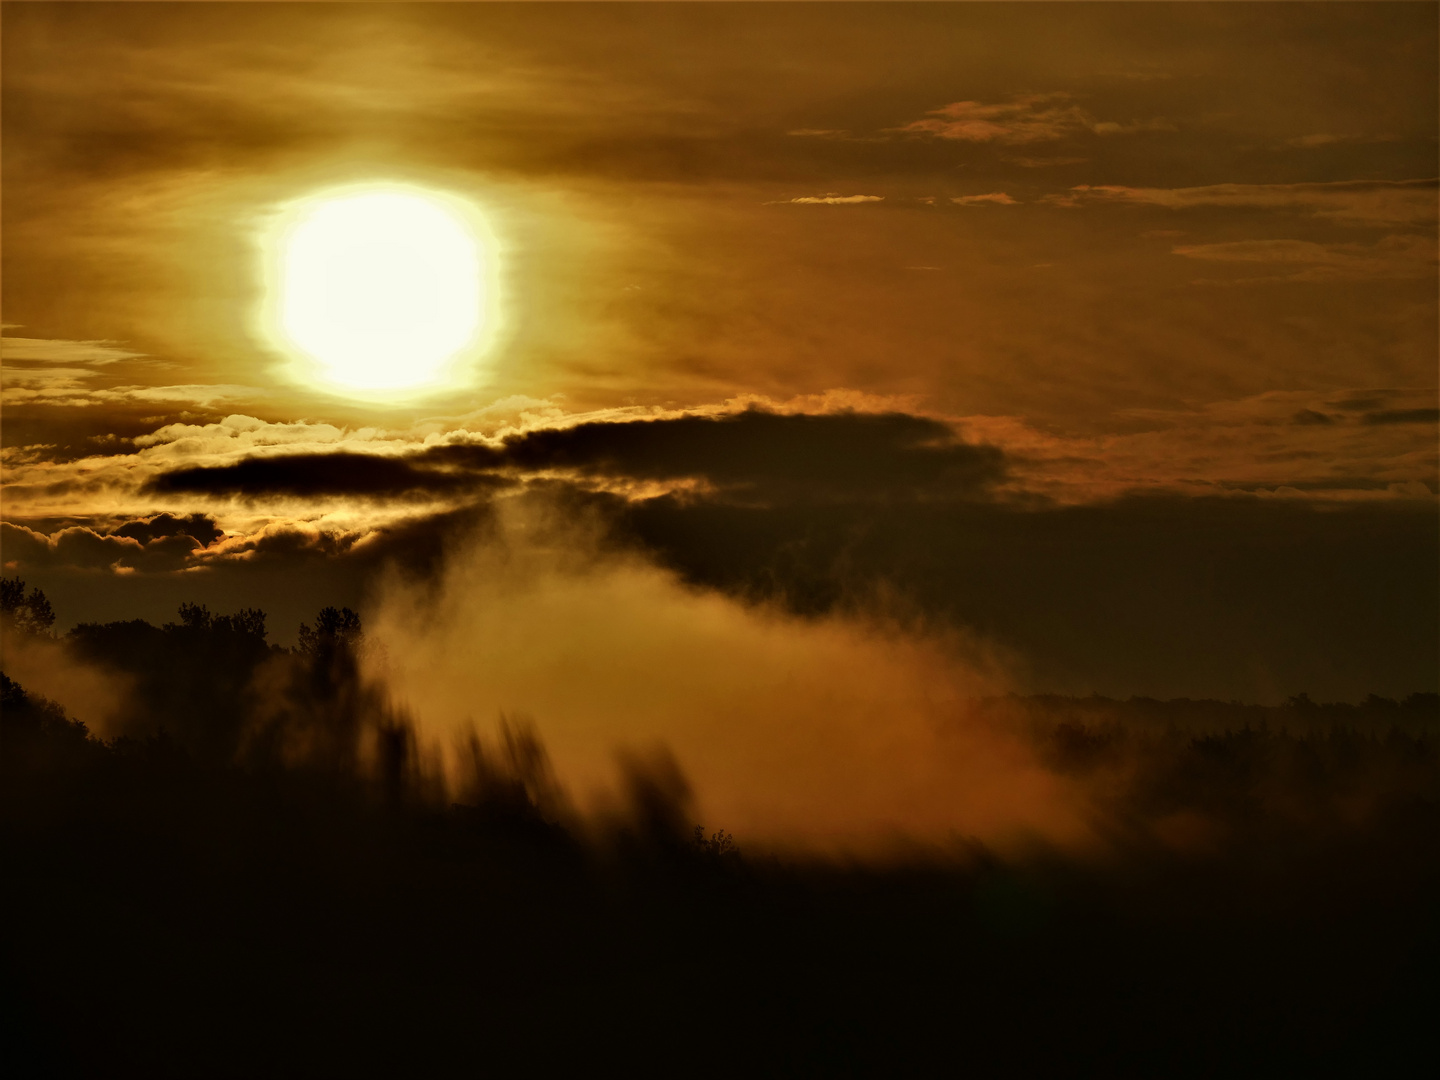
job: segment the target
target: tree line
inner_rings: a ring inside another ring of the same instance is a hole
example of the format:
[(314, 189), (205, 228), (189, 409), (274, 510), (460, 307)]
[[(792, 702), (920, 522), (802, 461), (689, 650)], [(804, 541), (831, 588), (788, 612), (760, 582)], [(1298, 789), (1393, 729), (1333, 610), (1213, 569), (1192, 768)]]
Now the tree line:
[[(964, 835), (879, 862), (766, 852), (696, 820), (683, 773), (662, 755), (625, 761), (623, 800), (609, 819), (582, 820), (568, 804), (533, 726), (516, 717), (466, 747), (469, 775), (460, 791), (431, 783), (404, 710), (361, 676), (368, 643), (359, 616), (343, 608), (323, 609), (288, 650), (269, 644), (262, 611), (219, 614), (189, 603), (162, 627), (139, 620), (77, 626), (57, 642), (127, 678), (134, 711), (108, 740), (6, 675), (0, 682), (0, 861), (6, 883), (7, 1053), (18, 1074), (319, 1075), (612, 1067), (697, 1074), (906, 1073), (1186, 1075), (1342, 1069), (1400, 1075), (1422, 1053), (1440, 997), (1440, 738), (1432, 695), (1331, 707), (1298, 698), (1282, 706), (1029, 697), (976, 703), (1023, 728), (1052, 770), (1091, 787), (1102, 850), (1081, 852), (1022, 846), (1003, 853)], [(0, 593), (8, 633), (53, 636), (54, 616), (42, 593), (10, 578)]]

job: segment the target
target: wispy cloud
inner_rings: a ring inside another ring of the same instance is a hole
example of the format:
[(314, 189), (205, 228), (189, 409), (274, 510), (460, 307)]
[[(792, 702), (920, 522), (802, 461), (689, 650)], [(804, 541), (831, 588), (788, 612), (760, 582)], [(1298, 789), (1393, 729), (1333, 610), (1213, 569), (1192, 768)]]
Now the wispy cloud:
[(1074, 206), (1099, 203), (1152, 205), (1179, 210), (1208, 206), (1262, 208), (1305, 213), (1350, 225), (1419, 225), (1436, 221), (1437, 179), (1416, 179), (1396, 181), (1349, 181), (1284, 184), (1224, 184), (1182, 188), (1140, 188), (1112, 185), (1077, 185), (1064, 194), (1047, 196), (1044, 201), (1057, 205)]
[[(67, 390), (82, 387), (82, 380), (90, 378), (95, 374), (92, 370), (81, 367), (41, 367), (19, 368), (10, 367), (3, 372), (3, 384), (7, 391), (24, 388), (30, 390)], [(13, 400), (12, 394), (6, 393), (6, 401)]]
[(7, 405), (47, 405), (73, 408), (132, 403), (179, 403), (206, 406), (228, 401), (257, 401), (266, 398), (266, 391), (261, 388), (230, 384), (186, 384), (170, 386), (124, 386), (100, 389), (83, 388), (76, 380), (79, 374), (56, 369), (45, 378), (29, 380), (29, 385), (10, 386), (17, 373), (6, 372), (4, 400)]
[(1017, 201), (1004, 192), (993, 192), (991, 193), (952, 197), (950, 201), (955, 204), (965, 206), (989, 204), (1008, 205), (1016, 205)]
[(228, 400), (253, 400), (264, 397), (264, 390), (230, 384), (132, 385), (103, 385), (126, 377), (109, 369), (123, 361), (142, 359), (146, 355), (107, 340), (69, 340), (6, 336), (0, 339), (0, 359), (3, 363), (3, 399), (6, 405), (48, 405), (74, 408), (131, 403), (181, 403), (205, 406)]
[(142, 357), (144, 354), (119, 347), (116, 342), (104, 340), (76, 341), (14, 337), (7, 335), (0, 339), (0, 360), (6, 363), (19, 362), (36, 362), (50, 364), (81, 364), (97, 366), (109, 365), (122, 360)]
[(1150, 131), (1173, 131), (1175, 126), (1162, 119), (1128, 122), (1100, 121), (1076, 103), (1068, 93), (1055, 93), (1019, 95), (1006, 102), (986, 103), (971, 100), (955, 102), (931, 111), (926, 117), (893, 129), (902, 133), (931, 135), (939, 138), (970, 142), (1015, 145), (1056, 141), (1085, 132), (1103, 136)]
[(766, 205), (791, 204), (808, 204), (845, 205), (869, 203), (884, 201), (884, 196), (866, 195), (852, 195), (844, 196), (833, 192), (818, 196), (808, 196), (798, 197), (787, 200), (776, 200)]
[(1007, 454), (1012, 484), (1025, 491), (1042, 493), (1061, 503), (1084, 502), (1137, 492), (1206, 495), (1237, 493), (1338, 502), (1433, 498), (1437, 464), (1435, 436), (1436, 392), (1433, 388), (1393, 388), (1324, 393), (1313, 391), (1274, 391), (1240, 399), (1215, 401), (1189, 409), (1128, 409), (1121, 415), (1140, 424), (1137, 431), (1097, 435), (1059, 434), (1034, 428), (1018, 417), (980, 416), (960, 420), (970, 436), (1001, 448)]

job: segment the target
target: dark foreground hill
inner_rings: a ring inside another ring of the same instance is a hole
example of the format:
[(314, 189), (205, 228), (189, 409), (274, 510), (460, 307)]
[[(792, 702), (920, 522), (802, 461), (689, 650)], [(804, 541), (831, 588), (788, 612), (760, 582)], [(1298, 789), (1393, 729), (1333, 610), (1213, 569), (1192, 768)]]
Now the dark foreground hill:
[[(167, 708), (194, 714), (211, 686), (221, 735), (178, 729), (101, 742), (56, 707), (5, 678), (0, 749), (0, 858), (4, 858), (5, 1070), (11, 1076), (507, 1075), (563, 1067), (636, 1073), (804, 1075), (1412, 1075), (1432, 1053), (1440, 993), (1440, 727), (1433, 696), (1325, 707), (1300, 698), (1285, 707), (1035, 698), (985, 703), (1027, 726), (1053, 768), (1094, 780), (1103, 851), (1082, 856), (1042, 849), (1003, 858), (972, 840), (871, 864), (765, 856), (687, 819), (684, 782), (662, 758), (630, 763), (628, 811), (603, 824), (575, 819), (549, 781), (542, 748), (519, 726), (496, 745), (475, 744), (473, 777), (458, 802), (439, 795), (416, 766), (406, 723), (355, 688), (358, 625), (332, 612), (294, 654), (263, 645), (263, 625), (193, 613), (175, 628), (85, 630), (89, 648), (131, 649), (137, 671), (166, 649), (216, 667), (176, 674)], [(283, 704), (246, 728), (234, 704), (235, 670), (267, 664)]]

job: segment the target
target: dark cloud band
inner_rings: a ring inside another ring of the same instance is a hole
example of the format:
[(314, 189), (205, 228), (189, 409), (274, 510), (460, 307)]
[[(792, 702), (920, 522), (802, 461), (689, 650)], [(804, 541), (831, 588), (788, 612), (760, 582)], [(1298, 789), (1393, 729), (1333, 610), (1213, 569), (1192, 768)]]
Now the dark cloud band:
[(343, 496), (376, 497), (400, 497), (419, 494), (444, 495), (484, 485), (475, 475), (428, 468), (403, 458), (348, 452), (278, 455), (248, 458), (229, 465), (185, 468), (164, 473), (149, 482), (146, 490), (154, 494), (263, 495), (306, 497)]
[(402, 457), (343, 452), (252, 457), (230, 465), (186, 468), (162, 474), (149, 485), (151, 493), (237, 496), (360, 497), (448, 496), (508, 483), (503, 473), (569, 472), (585, 477), (637, 480), (701, 479), (730, 495), (750, 499), (827, 500), (979, 497), (1005, 476), (1005, 455), (997, 447), (965, 443), (942, 421), (908, 414), (780, 414), (754, 409), (718, 417), (690, 416), (654, 421), (596, 422), (511, 436), (498, 447), (483, 443), (451, 443)]

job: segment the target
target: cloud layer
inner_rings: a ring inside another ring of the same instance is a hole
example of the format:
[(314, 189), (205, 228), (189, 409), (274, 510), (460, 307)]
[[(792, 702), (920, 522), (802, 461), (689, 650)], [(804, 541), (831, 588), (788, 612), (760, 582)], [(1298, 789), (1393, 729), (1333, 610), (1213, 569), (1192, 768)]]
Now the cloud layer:
[(925, 118), (913, 121), (897, 129), (901, 133), (930, 135), (943, 139), (968, 142), (1013, 145), (1054, 142), (1083, 133), (1105, 136), (1151, 131), (1175, 131), (1174, 125), (1162, 119), (1129, 122), (1099, 121), (1065, 92), (1019, 95), (1006, 102), (986, 103), (970, 100), (951, 103), (933, 111)]

